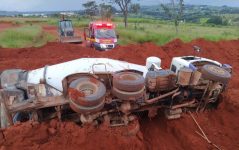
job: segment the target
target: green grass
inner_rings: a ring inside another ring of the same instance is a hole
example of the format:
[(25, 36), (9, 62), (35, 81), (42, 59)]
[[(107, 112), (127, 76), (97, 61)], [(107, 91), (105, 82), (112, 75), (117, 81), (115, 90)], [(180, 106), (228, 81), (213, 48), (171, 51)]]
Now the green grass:
[(206, 24), (206, 22), (207, 22), (209, 18), (200, 18), (200, 21), (198, 21), (202, 24)]
[(176, 34), (175, 27), (171, 24), (153, 24), (143, 23), (139, 24), (139, 25), (135, 31), (133, 23), (129, 23), (129, 25), (128, 29), (124, 28), (122, 23), (121, 22), (118, 26), (117, 30), (120, 36), (120, 41), (119, 39), (120, 44), (137, 43), (149, 42), (153, 42), (159, 45), (162, 45), (176, 38), (180, 38), (181, 40), (185, 42), (189, 42), (194, 39), (200, 38), (204, 38), (207, 40), (214, 41), (223, 40), (238, 39), (239, 35), (239, 28), (235, 26), (227, 26), (215, 27), (203, 26), (188, 24), (182, 24), (179, 26), (179, 30), (178, 34)]
[[(128, 22), (131, 23), (135, 23), (136, 22), (140, 23), (155, 24), (162, 23), (160, 24), (165, 23), (166, 23), (166, 21), (158, 20), (159, 19), (147, 18), (130, 18), (132, 17), (128, 18)], [(114, 22), (123, 22), (123, 18), (120, 17), (116, 17), (111, 20)]]
[(4, 31), (0, 33), (0, 46), (6, 48), (14, 48), (33, 47), (38, 47), (43, 45), (50, 41), (54, 40), (54, 37), (51, 35), (47, 33), (43, 32), (41, 27), (37, 25), (31, 25), (33, 26), (28, 25), (20, 27), (4, 30)]
[[(179, 27), (179, 32), (180, 33), (176, 34), (174, 26), (172, 22), (149, 18), (133, 18), (131, 17), (128, 19), (129, 23), (129, 27), (126, 29), (124, 28), (123, 19), (124, 18), (116, 17), (112, 20), (117, 26), (117, 33), (120, 37), (119, 44), (124, 45), (132, 43), (136, 43), (153, 42), (159, 45), (162, 45), (176, 38), (180, 38), (183, 42), (189, 42), (194, 39), (201, 38), (212, 41), (224, 40), (239, 39), (239, 25), (221, 26), (210, 25), (205, 23), (208, 18), (201, 18), (200, 22), (199, 24), (185, 23), (181, 23)], [(1, 21), (11, 22), (14, 24), (26, 25), (22, 27), (17, 29), (11, 29), (7, 30), (0, 34), (0, 46), (5, 47), (17, 47), (40, 46), (53, 38), (53, 37), (43, 32), (40, 27), (42, 25), (58, 25), (59, 18), (1, 18)], [(73, 22), (74, 27), (82, 28), (88, 26), (90, 19), (81, 17), (79, 18), (71, 18)], [(228, 17), (237, 19), (238, 15), (231, 16), (225, 16)], [(138, 25), (135, 31), (135, 21)]]

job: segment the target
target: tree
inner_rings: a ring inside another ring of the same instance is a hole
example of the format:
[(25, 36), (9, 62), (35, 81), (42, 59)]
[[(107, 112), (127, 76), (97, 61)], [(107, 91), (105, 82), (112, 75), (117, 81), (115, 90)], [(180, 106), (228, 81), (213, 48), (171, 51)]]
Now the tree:
[(113, 7), (110, 5), (106, 5), (105, 3), (101, 3), (103, 4), (100, 4), (100, 13), (103, 21), (104, 19), (108, 20), (111, 19), (113, 11)]
[[(131, 4), (130, 9), (130, 11), (136, 15), (137, 16), (139, 12), (140, 8), (140, 4), (136, 3), (138, 4)], [(135, 29), (137, 29), (137, 21), (135, 21)]]
[(132, 0), (111, 0), (120, 7), (120, 9), (123, 14), (125, 27), (126, 29), (128, 25), (128, 18), (129, 8), (131, 1)]
[(206, 23), (218, 25), (228, 25), (228, 20), (227, 19), (220, 16), (211, 16), (207, 21)]
[(175, 27), (176, 31), (177, 35), (178, 33), (178, 31), (179, 21), (182, 19), (184, 7), (184, 1), (182, 0), (177, 0), (180, 2), (176, 3), (175, 4), (175, 0), (171, 0), (171, 3), (168, 5), (161, 4), (161, 6), (165, 12), (174, 22)]
[(91, 20), (93, 20), (93, 16), (95, 16), (98, 11), (98, 7), (95, 1), (89, 1), (87, 2), (83, 4), (82, 4), (85, 9), (85, 13), (89, 16), (90, 16)]

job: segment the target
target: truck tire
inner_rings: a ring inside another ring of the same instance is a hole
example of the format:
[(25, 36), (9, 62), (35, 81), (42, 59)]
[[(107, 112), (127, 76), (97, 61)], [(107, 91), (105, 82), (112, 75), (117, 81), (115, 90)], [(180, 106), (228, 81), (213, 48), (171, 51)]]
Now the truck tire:
[(144, 87), (138, 91), (136, 92), (128, 92), (120, 90), (114, 87), (113, 87), (112, 91), (113, 95), (122, 100), (133, 101), (134, 101), (143, 97), (145, 92), (145, 87)]
[(222, 68), (214, 65), (205, 65), (202, 67), (201, 74), (202, 72), (202, 77), (205, 79), (211, 80), (219, 82), (221, 82), (226, 85), (229, 81), (231, 77), (231, 74), (229, 72)]
[(142, 89), (145, 85), (145, 81), (143, 76), (137, 73), (131, 72), (118, 72), (120, 73), (116, 73), (113, 77), (113, 87), (114, 87), (119, 90), (127, 92), (136, 92)]
[(84, 107), (94, 107), (104, 102), (104, 100), (106, 92), (106, 88), (104, 84), (98, 80), (92, 77), (82, 77), (78, 79), (71, 82), (69, 86), (68, 93), (69, 99), (75, 103), (77, 105)]

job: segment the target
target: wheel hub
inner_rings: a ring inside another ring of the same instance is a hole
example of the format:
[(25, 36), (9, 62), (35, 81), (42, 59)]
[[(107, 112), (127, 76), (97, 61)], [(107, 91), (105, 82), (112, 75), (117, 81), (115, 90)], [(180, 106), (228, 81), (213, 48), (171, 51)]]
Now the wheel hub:
[(81, 89), (80, 91), (84, 93), (86, 96), (90, 95), (94, 93), (94, 90), (86, 88), (87, 89)]

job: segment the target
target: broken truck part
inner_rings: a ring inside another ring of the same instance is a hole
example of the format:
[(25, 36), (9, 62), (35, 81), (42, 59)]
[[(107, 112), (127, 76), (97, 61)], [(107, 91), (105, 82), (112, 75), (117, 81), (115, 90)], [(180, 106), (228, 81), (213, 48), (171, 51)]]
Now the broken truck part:
[(161, 68), (161, 60), (156, 57), (149, 57), (146, 61), (146, 66), (105, 58), (83, 58), (67, 62), (28, 71), (18, 69), (6, 70), (1, 73), (1, 127), (4, 128), (15, 123), (29, 120), (42, 121), (54, 118), (58, 118), (61, 120), (71, 120), (81, 124), (91, 123), (98, 124), (104, 122), (106, 117), (110, 126), (126, 125), (135, 119), (140, 112), (147, 112), (149, 117), (154, 117), (160, 109), (164, 110), (165, 116), (169, 119), (173, 119), (180, 118), (181, 114), (186, 110), (203, 110), (207, 108), (216, 107), (220, 101), (220, 96), (226, 88), (231, 76), (232, 69), (229, 65), (225, 65), (213, 60), (191, 56), (177, 57), (173, 58), (170, 70)]

